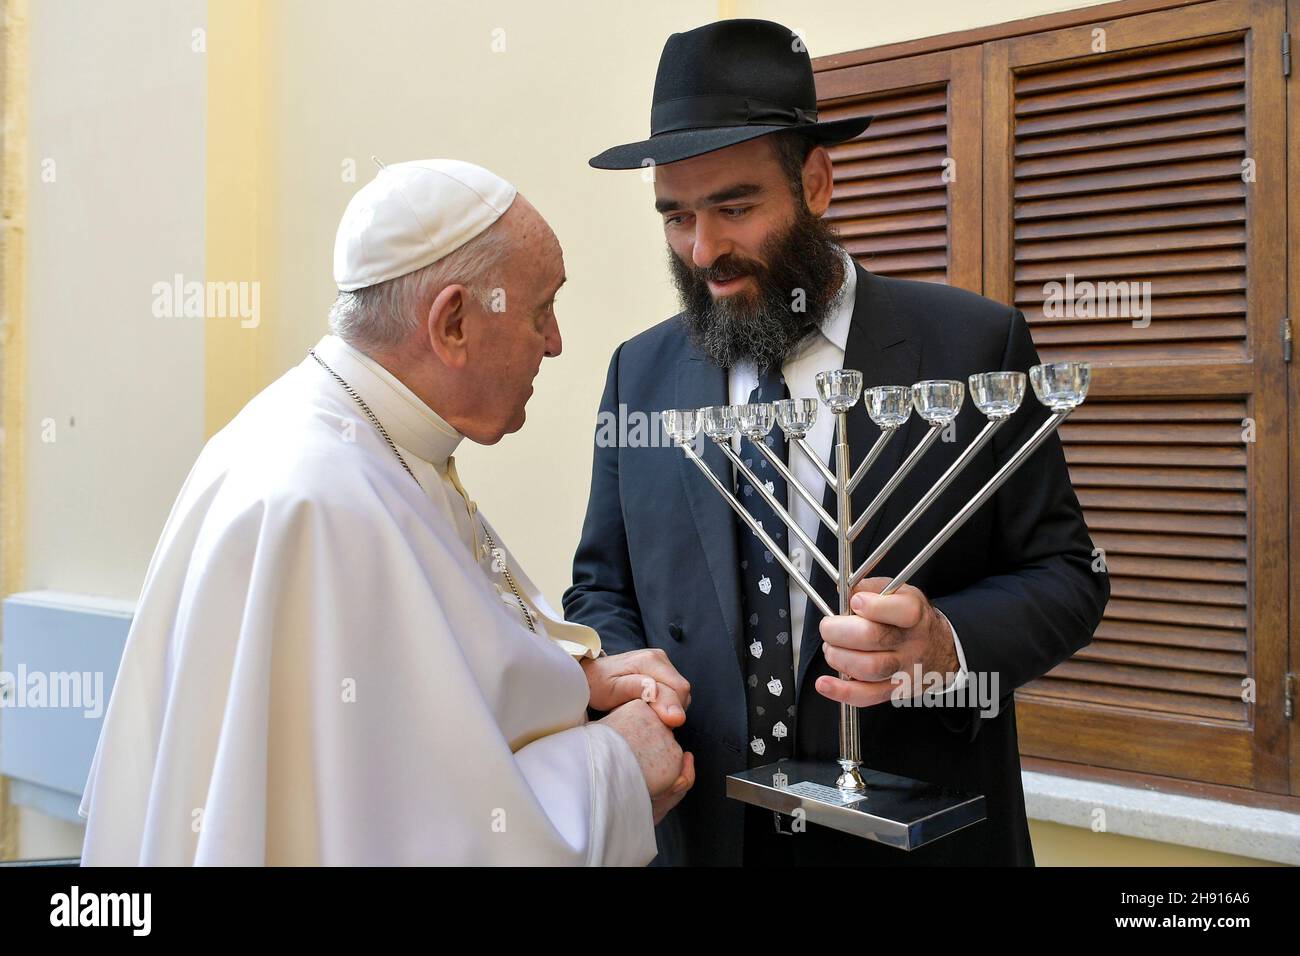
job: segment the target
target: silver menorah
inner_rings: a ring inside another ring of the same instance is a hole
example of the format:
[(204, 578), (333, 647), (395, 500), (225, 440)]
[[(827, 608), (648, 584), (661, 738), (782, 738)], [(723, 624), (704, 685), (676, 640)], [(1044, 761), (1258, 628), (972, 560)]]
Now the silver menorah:
[[(671, 441), (678, 445), (824, 616), (835, 614), (812, 583), (811, 565), (807, 574), (792, 561), (692, 447), (701, 429), (836, 584), (839, 614), (848, 614), (853, 591), (1021, 406), (1025, 394), (1026, 374), (1015, 371), (992, 371), (969, 376), (971, 400), (988, 422), (857, 568), (852, 563), (852, 544), (963, 409), (965, 388), (959, 380), (928, 380), (908, 386), (884, 385), (864, 389), (862, 372), (845, 369), (820, 372), (815, 379), (820, 400), (835, 416), (834, 470), (823, 462), (806, 439), (820, 411), (817, 399), (802, 398), (734, 406), (665, 410), (661, 417)], [(841, 703), (838, 774), (789, 760), (728, 777), (728, 795), (788, 814), (802, 808), (809, 820), (910, 849), (983, 818), (983, 798), (944, 790), (921, 782), (863, 770), (857, 707)], [(1033, 366), (1028, 376), (1038, 400), (1051, 411), (1048, 417), (881, 591), (894, 594), (973, 515), (1085, 399), (1090, 381), (1089, 363), (1065, 362)], [(802, 500), (837, 538), (837, 560), (829, 559), (731, 446), (742, 433)], [(930, 427), (858, 517), (852, 514), (851, 495), (915, 411)], [(835, 494), (836, 515), (832, 516), (765, 441), (774, 426), (782, 428), (789, 446), (807, 456)], [(880, 433), (856, 469), (851, 469), (847, 429), (847, 413), (861, 398)], [(877, 800), (868, 800), (869, 783), (878, 784)], [(806, 778), (791, 785), (786, 769)]]

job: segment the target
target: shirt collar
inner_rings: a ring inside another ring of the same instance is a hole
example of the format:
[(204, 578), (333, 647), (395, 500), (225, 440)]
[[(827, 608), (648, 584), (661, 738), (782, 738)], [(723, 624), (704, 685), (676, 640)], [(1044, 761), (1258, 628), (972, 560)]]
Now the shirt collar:
[(353, 388), (371, 409), (395, 443), (436, 467), (443, 468), (464, 437), (382, 365), (336, 336), (331, 334), (323, 337), (315, 347), (316, 354)]

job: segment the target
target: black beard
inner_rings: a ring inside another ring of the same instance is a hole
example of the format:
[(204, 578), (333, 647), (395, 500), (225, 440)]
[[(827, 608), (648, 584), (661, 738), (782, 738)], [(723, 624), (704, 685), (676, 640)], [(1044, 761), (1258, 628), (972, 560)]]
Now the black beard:
[[(717, 366), (724, 369), (752, 360), (761, 373), (779, 365), (810, 332), (820, 329), (845, 277), (837, 237), (832, 227), (801, 205), (791, 226), (767, 239), (760, 250), (761, 262), (730, 254), (719, 258), (707, 269), (691, 266), (669, 249), (670, 270), (683, 307), (683, 322), (694, 345)], [(707, 285), (709, 280), (720, 281), (741, 276), (754, 276), (757, 292), (744, 291), (715, 300)], [(796, 289), (804, 292), (801, 303), (796, 296)], [(802, 304), (802, 311), (794, 311), (795, 304)]]

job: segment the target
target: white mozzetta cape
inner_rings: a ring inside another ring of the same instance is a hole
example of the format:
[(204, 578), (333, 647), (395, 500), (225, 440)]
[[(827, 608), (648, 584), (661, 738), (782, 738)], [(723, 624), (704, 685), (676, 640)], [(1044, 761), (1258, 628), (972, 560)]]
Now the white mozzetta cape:
[(617, 732), (585, 720), (589, 688), (568, 647), (598, 649), (594, 631), (561, 621), (508, 555), (509, 566), (538, 618), (538, 635), (527, 630), (513, 595), (474, 554), (465, 502), (446, 479), (446, 459), (460, 437), (382, 368), (329, 335), (316, 352), (363, 396), (398, 445), (424, 490), (417, 486), (347, 393), (309, 357), (256, 397), (204, 449), (180, 492), (149, 567), (81, 806), (88, 823), (82, 861), (87, 864), (645, 864), (655, 853), (649, 797), (634, 754)]

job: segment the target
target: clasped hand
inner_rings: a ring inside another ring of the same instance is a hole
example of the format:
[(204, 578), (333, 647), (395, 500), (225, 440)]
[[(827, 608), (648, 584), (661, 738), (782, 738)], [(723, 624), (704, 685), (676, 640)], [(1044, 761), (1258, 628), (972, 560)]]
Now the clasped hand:
[(690, 685), (673, 666), (665, 652), (659, 649), (646, 649), (595, 658), (584, 658), (581, 663), (589, 684), (591, 709), (609, 713), (601, 721), (623, 736), (638, 759), (651, 799), (652, 811), (657, 825), (695, 783), (693, 754), (682, 751), (671, 730), (684, 724), (690, 701)]

